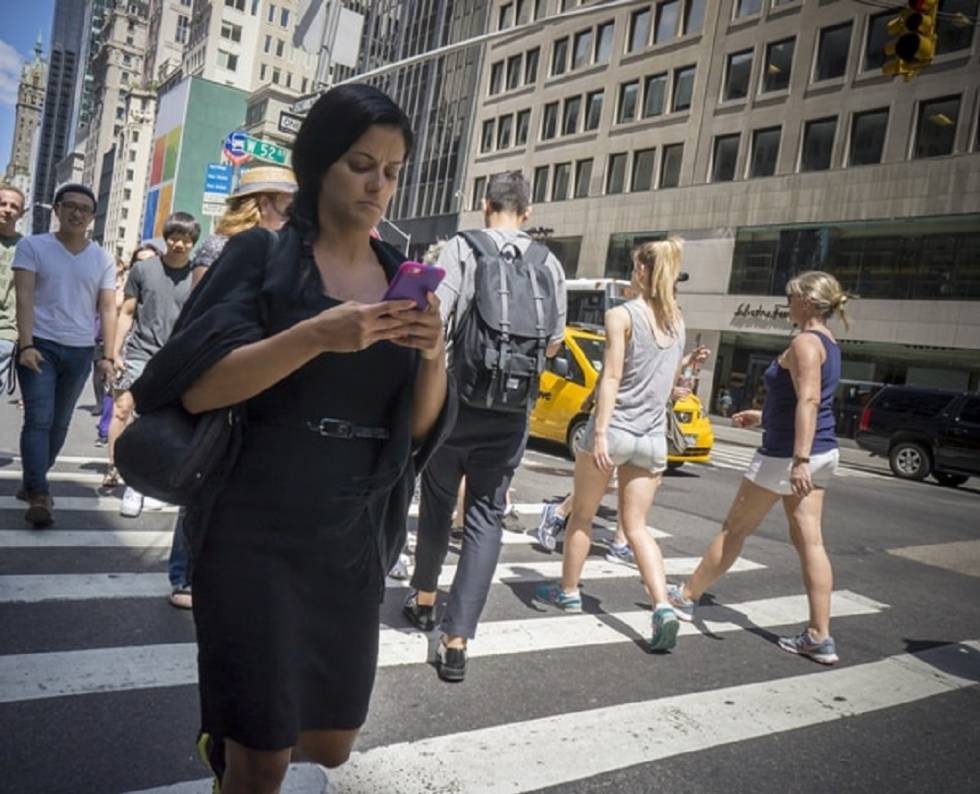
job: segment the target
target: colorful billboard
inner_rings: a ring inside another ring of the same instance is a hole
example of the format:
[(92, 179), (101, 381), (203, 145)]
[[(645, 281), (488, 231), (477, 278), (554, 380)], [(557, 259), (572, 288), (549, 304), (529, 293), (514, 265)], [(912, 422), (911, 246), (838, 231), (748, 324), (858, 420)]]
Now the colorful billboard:
[(162, 237), (163, 223), (173, 210), (174, 187), (177, 176), (183, 129), (191, 80), (186, 79), (160, 98), (154, 133), (151, 169), (149, 179), (142, 233), (143, 240)]

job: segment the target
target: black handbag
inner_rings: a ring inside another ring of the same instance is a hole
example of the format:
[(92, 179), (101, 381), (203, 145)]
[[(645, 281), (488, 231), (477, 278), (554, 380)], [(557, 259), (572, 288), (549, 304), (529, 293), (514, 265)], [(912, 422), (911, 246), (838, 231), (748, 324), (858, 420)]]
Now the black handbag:
[(170, 504), (185, 506), (196, 503), (209, 483), (213, 483), (218, 475), (229, 470), (237, 457), (240, 440), (241, 407), (237, 406), (213, 410), (197, 415), (188, 413), (178, 401), (135, 418), (117, 439), (115, 447), (115, 463), (127, 485), (142, 493)]
[(671, 404), (666, 407), (666, 435), (669, 452), (676, 455), (681, 455), (685, 453), (689, 445)]

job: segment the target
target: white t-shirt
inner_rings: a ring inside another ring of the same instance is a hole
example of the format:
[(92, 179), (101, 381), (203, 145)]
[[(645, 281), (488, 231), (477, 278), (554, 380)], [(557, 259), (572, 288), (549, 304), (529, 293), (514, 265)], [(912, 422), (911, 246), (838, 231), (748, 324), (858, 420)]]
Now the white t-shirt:
[(11, 268), (35, 272), (34, 316), (33, 333), (36, 338), (48, 340), (69, 347), (89, 347), (94, 346), (99, 290), (111, 290), (114, 295), (116, 285), (115, 266), (111, 255), (92, 241), (77, 255), (68, 251), (52, 232), (25, 237), (17, 244)]

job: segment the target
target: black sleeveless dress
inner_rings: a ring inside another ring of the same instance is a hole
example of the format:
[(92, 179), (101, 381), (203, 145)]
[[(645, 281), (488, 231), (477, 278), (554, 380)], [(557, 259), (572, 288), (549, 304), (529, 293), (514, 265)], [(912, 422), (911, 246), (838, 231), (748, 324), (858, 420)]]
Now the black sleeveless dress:
[[(309, 429), (323, 418), (344, 420), (363, 427), (388, 428), (399, 396), (415, 374), (413, 352), (383, 341), (355, 354), (324, 354), (247, 403), (243, 445), (234, 469), (213, 505), (202, 546), (193, 569), (194, 614), (198, 640), (202, 730), (218, 739), (230, 738), (252, 749), (279, 750), (296, 745), (300, 731), (357, 728), (365, 721), (377, 663), (380, 595), (384, 587), (384, 565), (379, 558), (376, 521), (369, 515), (362, 488), (374, 477), (391, 476), (377, 468), (386, 442), (380, 439), (323, 437)], [(338, 303), (322, 296), (279, 312), (279, 326), (290, 326)], [(398, 262), (382, 259), (389, 281)], [(360, 492), (348, 488), (353, 479), (360, 483)], [(302, 255), (313, 257), (308, 243)]]

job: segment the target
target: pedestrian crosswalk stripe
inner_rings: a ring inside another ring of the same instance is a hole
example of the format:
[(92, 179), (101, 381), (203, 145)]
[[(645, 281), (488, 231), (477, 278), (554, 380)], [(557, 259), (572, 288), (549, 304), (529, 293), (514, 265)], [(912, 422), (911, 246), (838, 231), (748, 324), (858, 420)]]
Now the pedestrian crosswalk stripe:
[[(169, 591), (168, 575), (156, 573), (122, 573), (16, 575), (0, 576), (0, 603), (33, 603), (53, 601), (156, 597)], [(508, 584), (560, 579), (562, 563), (560, 559), (546, 562), (511, 562), (498, 564), (494, 572), (492, 584)], [(637, 577), (637, 569), (621, 564), (590, 558), (584, 566), (582, 581)], [(665, 561), (667, 575), (682, 576), (692, 573), (700, 559), (695, 557), (667, 557)], [(450, 587), (455, 576), (457, 565), (444, 565), (438, 581), (440, 587)], [(757, 570), (766, 567), (739, 557), (730, 570), (734, 572)], [(389, 583), (388, 587), (402, 587), (402, 583)]]
[[(66, 511), (101, 512), (118, 512), (120, 507), (120, 499), (112, 496), (64, 496), (54, 493), (54, 512), (57, 520), (59, 512)], [(26, 504), (12, 496), (2, 496), (0, 500), (0, 511), (6, 510), (22, 512), (26, 509)], [(169, 513), (176, 513), (179, 507), (167, 505), (162, 508), (144, 511), (144, 514), (164, 512)]]
[[(85, 456), (59, 455), (56, 460), (55, 465), (73, 464), (78, 465), (107, 465), (107, 455), (99, 457)], [(23, 461), (19, 453), (0, 451), (0, 459), (7, 458), (19, 462)]]
[(44, 531), (32, 530), (0, 530), (0, 548), (158, 548), (163, 547), (170, 548), (173, 537), (173, 531), (120, 531), (112, 530), (90, 531), (74, 531), (45, 529)]
[[(75, 483), (87, 485), (96, 484), (101, 484), (104, 474), (81, 472), (68, 472), (52, 470), (47, 473), (47, 478), (49, 482), (69, 483)], [(20, 482), (23, 478), (23, 472), (15, 470), (0, 470), (0, 481), (15, 481)]]
[[(709, 463), (693, 465), (707, 465), (725, 469), (744, 471), (748, 466), (755, 454), (755, 448), (736, 446), (728, 446), (720, 447), (717, 446), (712, 450)], [(889, 480), (893, 479), (887, 475), (863, 470), (844, 463), (839, 463), (835, 475), (841, 477), (872, 478)]]
[[(980, 641), (969, 641), (850, 667), (570, 713), (388, 745), (355, 753), (345, 765), (329, 773), (330, 791), (345, 794), (464, 792), (471, 794), (513, 794), (561, 785), (636, 765), (879, 711), (975, 686), (980, 678), (977, 662)], [(602, 752), (596, 752), (597, 737), (601, 737)]]
[[(196, 684), (196, 646), (192, 643), (175, 643), (0, 656), (0, 702), (17, 702), (55, 697)], [(650, 631), (650, 611), (553, 616), (482, 623), (467, 652), (473, 658), (630, 642), (638, 637), (646, 639)], [(795, 624), (806, 617), (806, 596), (793, 595), (739, 603), (702, 607), (697, 624), (681, 624), (681, 637), (695, 636), (702, 630), (715, 634), (738, 632), (750, 625), (763, 628)], [(379, 667), (392, 667), (424, 663), (431, 657), (430, 644), (438, 636), (407, 628), (383, 628), (380, 636)], [(875, 614), (886, 609), (887, 605), (846, 590), (833, 593), (831, 614), (834, 619)]]
[[(311, 763), (297, 763), (290, 765), (287, 775), (280, 789), (281, 794), (325, 794), (325, 783), (328, 779), (329, 772), (321, 767)], [(184, 782), (131, 792), (127, 794), (212, 794), (212, 787), (213, 779), (208, 778)]]

